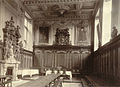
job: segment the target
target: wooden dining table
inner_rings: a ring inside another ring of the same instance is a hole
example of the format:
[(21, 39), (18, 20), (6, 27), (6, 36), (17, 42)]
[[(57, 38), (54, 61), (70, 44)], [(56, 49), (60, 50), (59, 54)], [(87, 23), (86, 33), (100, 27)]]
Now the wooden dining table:
[(24, 84), (17, 86), (18, 87), (46, 87), (47, 86), (61, 75), (62, 74), (52, 74), (45, 76), (38, 78), (40, 79), (33, 80)]

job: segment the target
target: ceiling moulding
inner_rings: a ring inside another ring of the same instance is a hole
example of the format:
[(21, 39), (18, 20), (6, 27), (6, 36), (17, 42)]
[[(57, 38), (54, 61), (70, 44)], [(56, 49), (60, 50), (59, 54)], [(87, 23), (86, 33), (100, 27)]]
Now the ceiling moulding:
[(83, 27), (88, 26), (89, 22), (88, 20), (75, 20), (77, 21), (73, 20), (60, 20), (58, 21), (45, 21), (33, 22), (37, 25), (42, 26), (51, 26), (61, 28), (66, 28), (64, 27), (68, 28), (67, 27), (75, 25), (76, 26), (85, 26)]
[(87, 2), (85, 3), (89, 2), (87, 3), (92, 2), (96, 2), (98, 0), (40, 0), (36, 1), (30, 0), (25, 0), (22, 2), (26, 5), (33, 5), (46, 4), (64, 4), (62, 3), (67, 4), (75, 4), (82, 3)]
[(81, 15), (79, 16), (71, 16), (59, 17), (54, 17), (48, 18), (38, 17), (33, 19), (37, 21), (42, 20), (67, 20), (65, 19), (75, 20), (86, 19), (90, 19), (91, 17), (91, 15)]
[(4, 0), (7, 1), (16, 11), (18, 9), (18, 5), (16, 1), (14, 0)]
[[(74, 10), (69, 10), (72, 12), (78, 12), (81, 11), (79, 12), (85, 11), (89, 12), (90, 11), (94, 11), (94, 9), (92, 8), (88, 8), (90, 9), (86, 9)], [(42, 13), (46, 13), (46, 12), (39, 10), (33, 10), (30, 12), (35, 13), (40, 13), (38, 14)], [(46, 11), (49, 13), (54, 12), (52, 11)]]

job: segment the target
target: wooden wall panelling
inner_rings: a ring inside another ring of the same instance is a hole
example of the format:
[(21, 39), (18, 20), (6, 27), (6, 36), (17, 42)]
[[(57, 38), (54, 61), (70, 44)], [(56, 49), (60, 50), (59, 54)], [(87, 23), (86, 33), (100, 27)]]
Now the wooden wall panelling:
[[(43, 47), (37, 47), (33, 49), (36, 50), (34, 54), (35, 54), (34, 57), (34, 61), (38, 60), (37, 61), (36, 63), (43, 63), (44, 61), (44, 66), (51, 68), (52, 67), (56, 67), (56, 68), (61, 66), (69, 70), (70, 70), (74, 69), (73, 70), (78, 72), (78, 70), (83, 70), (86, 65), (85, 63), (86, 63), (87, 56), (90, 54), (84, 53), (80, 53), (79, 51), (80, 49), (76, 47), (75, 48), (73, 47), (68, 47), (70, 46), (66, 47), (68, 46), (64, 47), (64, 46), (60, 48), (53, 46), (48, 46), (50, 47), (45, 46)], [(37, 50), (38, 51), (39, 51), (43, 50), (44, 48), (44, 53), (40, 52), (39, 54), (43, 56), (38, 56)], [(41, 67), (44, 67), (40, 65), (42, 64), (36, 64), (34, 65), (37, 67), (36, 65), (37, 65)], [(90, 48), (84, 48), (87, 50)], [(43, 59), (43, 61), (39, 60), (42, 59)], [(41, 57), (43, 58), (40, 58)]]
[(44, 66), (47, 67), (48, 67), (47, 64), (48, 59), (47, 58), (48, 55), (47, 54), (44, 49), (43, 54)]
[(53, 58), (52, 63), (52, 67), (56, 66), (55, 65), (55, 52), (56, 51), (52, 50), (52, 56), (53, 56), (52, 60)]
[(69, 69), (72, 69), (72, 54), (70, 50), (69, 59)]
[(115, 71), (116, 67), (115, 66), (116, 61), (114, 60), (116, 59), (115, 56), (115, 49), (113, 49), (113, 78), (115, 75)]
[(119, 76), (117, 76), (120, 80), (120, 45), (118, 48), (118, 74), (117, 75)]
[(107, 63), (108, 67), (108, 79), (111, 79), (109, 78), (110, 76), (110, 72), (109, 74), (110, 70), (110, 51), (109, 49), (107, 57), (108, 59), (108, 65)]
[(68, 58), (69, 54), (68, 56), (68, 51), (66, 51), (66, 53), (65, 57), (66, 55), (65, 60), (65, 65), (67, 69), (68, 67), (68, 60), (69, 62)]
[(113, 50), (111, 48), (110, 53), (110, 68), (111, 66), (110, 70), (109, 74), (110, 73), (112, 79), (113, 73)]
[(79, 62), (80, 62), (79, 69), (82, 70), (82, 57), (81, 56), (82, 54), (80, 52), (79, 57), (80, 57)]
[(115, 71), (115, 75), (119, 76), (117, 75), (118, 69), (118, 48), (116, 48), (115, 51), (115, 69), (116, 67)]
[(3, 49), (3, 45), (0, 41), (0, 60), (2, 60)]
[(39, 63), (37, 62), (40, 62), (36, 60), (38, 60), (37, 57), (39, 56), (39, 53), (36, 52), (34, 56), (34, 58), (35, 58), (37, 59), (34, 59), (33, 63), (34, 65), (34, 67), (40, 66), (42, 65), (38, 65)]
[(20, 55), (21, 56), (17, 58), (20, 58), (16, 60), (19, 60), (21, 62), (19, 66), (20, 69), (28, 69), (32, 68), (32, 64), (33, 56), (33, 52), (23, 49), (21, 49)]
[(96, 76), (100, 76), (100, 77), (105, 79), (108, 80), (112, 79), (112, 80), (114, 79), (118, 79), (120, 76), (120, 69), (119, 71), (120, 67), (120, 61), (119, 63), (120, 57), (120, 53), (119, 55), (120, 51), (120, 35), (118, 35), (118, 36), (102, 47), (100, 48), (95, 52), (94, 51), (94, 56), (93, 60), (94, 64), (94, 69), (93, 67), (94, 71), (94, 74), (98, 75)]

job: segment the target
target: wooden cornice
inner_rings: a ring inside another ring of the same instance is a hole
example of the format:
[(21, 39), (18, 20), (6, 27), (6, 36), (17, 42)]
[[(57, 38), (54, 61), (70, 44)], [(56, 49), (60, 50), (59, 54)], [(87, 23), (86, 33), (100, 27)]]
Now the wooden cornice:
[(86, 49), (90, 50), (91, 46), (78, 46), (64, 45), (48, 45), (50, 46), (44, 45), (45, 46), (38, 45), (34, 45), (33, 48), (36, 49), (46, 49), (51, 50), (49, 49), (53, 50), (51, 49), (60, 50), (71, 50), (69, 49), (74, 50)]
[(33, 19), (36, 21), (41, 21), (44, 20), (42, 21), (46, 20), (50, 21), (51, 20), (55, 21), (60, 20), (69, 20), (67, 19), (72, 20), (87, 20), (91, 18), (91, 16), (87, 14), (82, 14), (78, 16), (73, 15), (71, 16), (57, 17), (53, 17), (49, 18), (51, 17), (47, 18), (43, 18), (39, 17)]
[(34, 0), (35, 1), (31, 0), (22, 0), (25, 6), (26, 5), (34, 5), (47, 4), (75, 4), (87, 2), (89, 3), (90, 2), (96, 2), (96, 0), (36, 0), (38, 1)]

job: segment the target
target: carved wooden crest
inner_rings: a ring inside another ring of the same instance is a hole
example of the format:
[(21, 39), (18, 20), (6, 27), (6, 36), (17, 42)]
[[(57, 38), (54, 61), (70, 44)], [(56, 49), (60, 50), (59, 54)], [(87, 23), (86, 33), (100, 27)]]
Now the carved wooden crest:
[(69, 37), (70, 35), (68, 31), (70, 29), (66, 28), (68, 29), (58, 29), (56, 30), (55, 41), (56, 39), (55, 44), (58, 45), (69, 45), (70, 44)]

